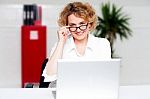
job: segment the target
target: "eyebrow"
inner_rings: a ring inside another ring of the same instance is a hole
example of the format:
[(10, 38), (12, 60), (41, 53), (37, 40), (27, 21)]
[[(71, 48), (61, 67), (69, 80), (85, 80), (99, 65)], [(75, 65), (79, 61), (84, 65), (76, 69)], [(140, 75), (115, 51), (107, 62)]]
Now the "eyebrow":
[[(83, 21), (79, 23), (79, 25), (84, 24), (87, 22)], [(70, 26), (76, 25), (78, 24), (73, 23), (69, 23)]]

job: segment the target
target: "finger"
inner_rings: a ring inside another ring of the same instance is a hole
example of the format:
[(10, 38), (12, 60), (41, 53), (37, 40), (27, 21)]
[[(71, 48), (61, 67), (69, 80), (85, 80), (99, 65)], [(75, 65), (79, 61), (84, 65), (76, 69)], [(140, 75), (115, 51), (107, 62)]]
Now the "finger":
[(69, 30), (66, 30), (66, 33), (67, 35), (71, 33), (70, 32)]
[(71, 26), (64, 26), (59, 28), (61, 29), (59, 30), (66, 29), (67, 29)]
[(66, 36), (65, 30), (64, 32), (63, 30), (60, 34), (63, 36)]
[(65, 27), (61, 27), (58, 32), (60, 34), (64, 36), (68, 35), (69, 34), (69, 30), (65, 28), (69, 26), (63, 26)]
[(68, 30), (65, 29), (61, 31), (63, 35), (67, 35), (68, 34)]
[(65, 36), (66, 33), (65, 32), (61, 32), (63, 33), (61, 34)]

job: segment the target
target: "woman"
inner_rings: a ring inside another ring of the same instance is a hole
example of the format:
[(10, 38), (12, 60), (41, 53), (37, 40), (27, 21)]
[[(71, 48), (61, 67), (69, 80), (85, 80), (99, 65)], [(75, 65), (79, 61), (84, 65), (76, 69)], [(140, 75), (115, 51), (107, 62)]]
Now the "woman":
[(110, 45), (107, 39), (94, 37), (94, 36), (90, 34), (91, 31), (95, 29), (96, 23), (96, 16), (95, 11), (92, 7), (92, 6), (87, 3), (75, 2), (71, 3), (69, 3), (62, 11), (60, 14), (58, 22), (60, 28), (58, 31), (58, 41), (52, 49), (49, 59), (49, 60), (43, 73), (44, 78), (45, 77), (44, 81), (47, 82), (56, 80), (57, 66), (57, 60), (60, 59), (104, 59), (109, 59), (111, 58), (111, 54)]

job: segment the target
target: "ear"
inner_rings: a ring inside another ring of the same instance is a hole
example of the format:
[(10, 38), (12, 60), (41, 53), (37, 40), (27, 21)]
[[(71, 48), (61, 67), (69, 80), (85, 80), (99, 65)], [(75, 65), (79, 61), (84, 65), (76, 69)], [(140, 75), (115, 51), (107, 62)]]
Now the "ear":
[(89, 22), (88, 27), (91, 31), (92, 26)]

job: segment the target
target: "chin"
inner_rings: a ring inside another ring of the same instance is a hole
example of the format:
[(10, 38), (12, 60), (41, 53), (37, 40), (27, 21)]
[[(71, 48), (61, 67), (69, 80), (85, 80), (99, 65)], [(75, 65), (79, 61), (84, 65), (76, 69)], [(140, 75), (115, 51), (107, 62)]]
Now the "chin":
[(74, 37), (75, 39), (81, 41), (79, 40), (83, 40), (87, 37), (83, 36), (76, 36)]
[(83, 34), (78, 34), (80, 35), (76, 34), (75, 33), (74, 38), (77, 40), (84, 40), (87, 36), (87, 34), (85, 33), (81, 33)]

